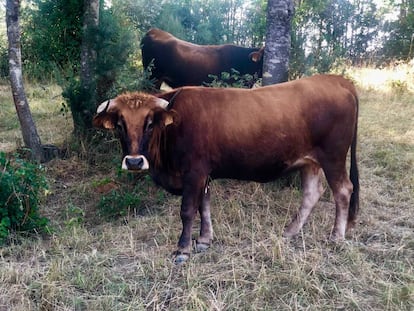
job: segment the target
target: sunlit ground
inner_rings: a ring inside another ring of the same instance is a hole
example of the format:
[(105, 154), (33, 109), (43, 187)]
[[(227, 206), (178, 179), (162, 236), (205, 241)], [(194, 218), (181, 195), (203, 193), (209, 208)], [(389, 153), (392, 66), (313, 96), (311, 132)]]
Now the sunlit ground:
[(414, 92), (414, 60), (407, 64), (402, 64), (391, 66), (384, 68), (351, 68), (347, 70), (350, 76), (363, 88), (369, 90), (374, 90), (386, 92), (402, 92), (407, 91)]
[[(370, 110), (378, 109), (382, 109), (382, 103), (387, 102), (388, 107), (388, 111), (383, 111), (381, 118), (383, 122), (377, 123), (377, 127), (383, 126), (390, 129), (380, 135), (388, 136), (382, 138), (398, 143), (404, 143), (410, 145), (414, 145), (414, 115), (409, 116), (414, 104), (414, 60), (407, 64), (401, 64), (384, 68), (349, 68), (346, 72), (355, 82), (360, 90), (360, 101), (367, 103)], [(407, 114), (407, 118), (403, 118), (396, 112), (400, 110), (405, 110)], [(363, 125), (366, 120), (360, 117), (360, 124)], [(378, 134), (372, 133), (373, 137)], [(379, 128), (376, 129), (381, 132)], [(363, 109), (363, 103), (361, 104)]]

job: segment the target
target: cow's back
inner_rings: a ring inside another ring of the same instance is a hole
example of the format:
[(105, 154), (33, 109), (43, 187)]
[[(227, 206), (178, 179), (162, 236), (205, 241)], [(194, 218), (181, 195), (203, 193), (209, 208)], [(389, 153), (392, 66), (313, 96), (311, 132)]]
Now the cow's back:
[(150, 79), (155, 80), (156, 88), (160, 88), (161, 82), (166, 82), (169, 86), (174, 87), (193, 85), (203, 85), (203, 83), (209, 83), (213, 80), (212, 76), (220, 77), (222, 72), (226, 72), (231, 73), (233, 68), (242, 75), (249, 74), (257, 78), (261, 76), (262, 70), (262, 54), (263, 49), (255, 48), (247, 48), (229, 44), (221, 45), (199, 45), (184, 41), (177, 38), (167, 32), (154, 28), (147, 32), (141, 41), (142, 58), (144, 69), (150, 68)]
[[(181, 121), (176, 134), (177, 139), (174, 153), (181, 157), (185, 154), (189, 161), (201, 158), (213, 177), (246, 178), (260, 181), (274, 178), (296, 162), (307, 156), (317, 157), (318, 144), (331, 144), (330, 138), (332, 131), (340, 131), (349, 143), (337, 145), (347, 145), (351, 142), (356, 112), (356, 94), (353, 85), (345, 79), (335, 76), (317, 76), (292, 82), (249, 90), (241, 89), (224, 89), (189, 87), (183, 88), (173, 101), (172, 108), (177, 111)], [(163, 96), (168, 98), (174, 92)], [(243, 172), (242, 168), (250, 168)]]

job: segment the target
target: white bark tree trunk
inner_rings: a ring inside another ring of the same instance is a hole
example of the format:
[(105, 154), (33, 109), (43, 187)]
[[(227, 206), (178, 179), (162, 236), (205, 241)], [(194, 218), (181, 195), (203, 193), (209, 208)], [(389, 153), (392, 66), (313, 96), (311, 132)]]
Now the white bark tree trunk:
[(268, 85), (288, 81), (288, 76), (289, 60), (291, 40), (290, 31), (291, 33), (291, 21), (294, 14), (294, 8), (292, 0), (268, 0), (266, 37), (265, 42), (265, 50), (263, 68), (263, 85)]
[(34, 122), (31, 113), (25, 92), (22, 75), (21, 53), (20, 38), (19, 11), (20, 0), (7, 0), (6, 5), (6, 16), (7, 32), (9, 47), (8, 46), (9, 58), (9, 66), (11, 87), (16, 110), (20, 124), (24, 143), (27, 148), (31, 150), (31, 157), (38, 162), (43, 162), (43, 150), (39, 136)]
[(95, 38), (94, 34), (97, 29), (99, 25), (99, 0), (84, 0), (84, 6), (83, 29), (83, 36), (81, 48), (81, 75), (82, 87), (89, 91), (90, 86), (94, 80), (95, 67), (97, 56), (95, 48)]

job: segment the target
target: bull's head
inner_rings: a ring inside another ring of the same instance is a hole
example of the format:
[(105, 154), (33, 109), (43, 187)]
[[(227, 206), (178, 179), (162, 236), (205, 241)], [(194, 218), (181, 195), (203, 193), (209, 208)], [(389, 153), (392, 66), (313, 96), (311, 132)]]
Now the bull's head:
[[(257, 76), (256, 78), (261, 78), (262, 76), (263, 60), (265, 47), (261, 47), (260, 49), (256, 51), (249, 54), (250, 63), (252, 67), (251, 68), (251, 73), (252, 75), (254, 71)], [(256, 79), (254, 79), (252, 84), (249, 84), (249, 87), (253, 87), (253, 85), (256, 81)]]
[(125, 93), (113, 99), (108, 100), (99, 105), (97, 112), (93, 119), (93, 123), (94, 127), (117, 131), (120, 139), (123, 152), (122, 168), (126, 170), (131, 170), (136, 171), (149, 169), (150, 165), (148, 154), (155, 129), (159, 132), (160, 128), (164, 128), (173, 122), (173, 113), (166, 110), (169, 102), (163, 99), (150, 95), (142, 93)]
[(258, 51), (250, 53), (249, 57), (254, 63), (258, 63), (262, 64), (263, 62), (264, 51), (265, 47), (261, 47)]

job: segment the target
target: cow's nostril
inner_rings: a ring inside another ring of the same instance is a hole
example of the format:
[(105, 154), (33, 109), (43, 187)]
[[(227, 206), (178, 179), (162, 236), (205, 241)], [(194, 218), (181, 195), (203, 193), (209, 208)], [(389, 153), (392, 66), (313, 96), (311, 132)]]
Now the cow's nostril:
[(138, 170), (142, 169), (142, 168), (144, 161), (142, 157), (137, 157), (139, 158), (126, 158), (126, 165), (128, 170)]

